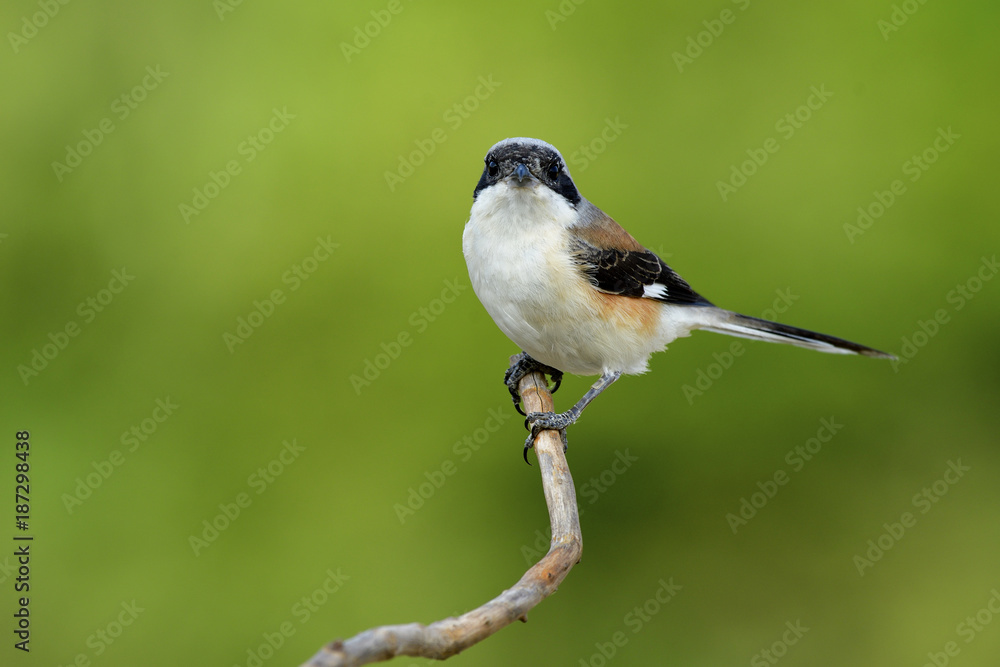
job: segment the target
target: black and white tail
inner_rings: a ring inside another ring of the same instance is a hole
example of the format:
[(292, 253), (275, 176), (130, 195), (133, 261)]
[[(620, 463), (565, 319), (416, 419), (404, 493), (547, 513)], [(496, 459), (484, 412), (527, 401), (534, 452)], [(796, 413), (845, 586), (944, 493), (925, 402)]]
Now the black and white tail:
[(708, 331), (756, 340), (789, 344), (828, 353), (847, 354), (856, 354), (878, 358), (894, 358), (893, 355), (843, 339), (799, 328), (740, 314), (710, 306), (711, 315), (703, 319), (696, 328)]

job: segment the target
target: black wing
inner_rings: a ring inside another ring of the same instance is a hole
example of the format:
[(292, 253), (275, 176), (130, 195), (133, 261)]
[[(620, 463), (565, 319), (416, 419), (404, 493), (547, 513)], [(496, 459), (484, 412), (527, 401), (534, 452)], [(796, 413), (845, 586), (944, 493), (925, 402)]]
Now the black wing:
[(693, 290), (689, 284), (660, 259), (656, 254), (646, 250), (601, 249), (578, 239), (574, 243), (573, 253), (576, 261), (593, 286), (602, 292), (640, 298), (649, 298), (671, 304), (696, 305), (709, 306), (713, 304)]

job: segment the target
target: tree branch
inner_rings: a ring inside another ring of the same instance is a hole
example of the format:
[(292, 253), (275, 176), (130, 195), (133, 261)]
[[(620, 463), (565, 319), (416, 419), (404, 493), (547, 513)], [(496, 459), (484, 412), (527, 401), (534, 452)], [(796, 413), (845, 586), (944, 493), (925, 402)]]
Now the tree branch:
[[(582, 540), (574, 485), (563, 450), (562, 439), (557, 431), (547, 430), (539, 433), (534, 446), (541, 474), (544, 493), (550, 518), (552, 537), (548, 553), (524, 574), (514, 586), (483, 605), (456, 618), (448, 618), (425, 626), (420, 623), (375, 627), (346, 640), (336, 640), (321, 649), (304, 667), (347, 667), (387, 660), (404, 655), (444, 660), (485, 639), (516, 620), (526, 621), (528, 612), (554, 591), (581, 557)], [(521, 381), (519, 389), (526, 412), (554, 410), (554, 404), (543, 374), (536, 372), (528, 375)]]

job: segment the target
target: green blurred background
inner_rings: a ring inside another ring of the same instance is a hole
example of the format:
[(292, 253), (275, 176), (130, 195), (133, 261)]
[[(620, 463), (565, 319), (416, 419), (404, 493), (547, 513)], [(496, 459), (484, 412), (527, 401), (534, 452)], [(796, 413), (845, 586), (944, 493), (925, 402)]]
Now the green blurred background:
[[(435, 620), (473, 608), (515, 583), (546, 539), (547, 521), (537, 470), (521, 462), (522, 427), (499, 380), (515, 347), (495, 327), (469, 287), (460, 240), (486, 150), (507, 136), (538, 136), (560, 147), (582, 192), (718, 304), (756, 316), (776, 306), (781, 320), (904, 355), (900, 364), (746, 342), (729, 358), (734, 339), (699, 333), (652, 359), (652, 374), (621, 380), (570, 431), (569, 455), (583, 513), (584, 559), (531, 617), (451, 660), (456, 664), (651, 665), (924, 665), (933, 657), (965, 666), (994, 664), (1000, 648), (998, 549), (1000, 545), (998, 300), (997, 103), (996, 3), (689, 3), (527, 2), (85, 3), (15, 1), (2, 6), (1, 200), (2, 490), (7, 560), (0, 560), (3, 664), (176, 665), (298, 665), (327, 641), (382, 624)], [(31, 653), (12, 648), (15, 430), (31, 432)], [(592, 379), (569, 377), (556, 397), (561, 410), (579, 397)], [(718, 185), (742, 167), (751, 176), (723, 199)], [(760, 166), (747, 163), (771, 138), (778, 149)], [(663, 581), (682, 587), (667, 604), (654, 601)], [(794, 452), (821, 436), (828, 441), (807, 461)], [(744, 524), (735, 524), (743, 499), (760, 505)], [(858, 207), (877, 213), (881, 214), (857, 229)]]

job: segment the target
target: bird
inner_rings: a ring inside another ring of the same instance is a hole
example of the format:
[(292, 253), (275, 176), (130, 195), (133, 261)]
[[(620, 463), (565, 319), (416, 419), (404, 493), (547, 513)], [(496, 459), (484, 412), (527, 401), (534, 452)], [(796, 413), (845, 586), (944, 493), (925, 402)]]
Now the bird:
[[(553, 145), (538, 139), (519, 137), (501, 140), (486, 152), (482, 174), (474, 190), (470, 215), (463, 232), (463, 250), (473, 291), (501, 331), (522, 350), (503, 377), (516, 408), (530, 431), (524, 446), (524, 460), (540, 430), (557, 429), (566, 443), (565, 429), (577, 421), (585, 408), (624, 374), (646, 373), (650, 356), (677, 339), (701, 330), (756, 340), (790, 344), (827, 353), (851, 354), (891, 359), (893, 355), (843, 339), (725, 310), (699, 294), (655, 253), (642, 245), (612, 218), (581, 195), (560, 152)], [(599, 377), (581, 399), (564, 413), (521, 411), (518, 384), (526, 374), (539, 370), (551, 376), (556, 391), (564, 374)]]

